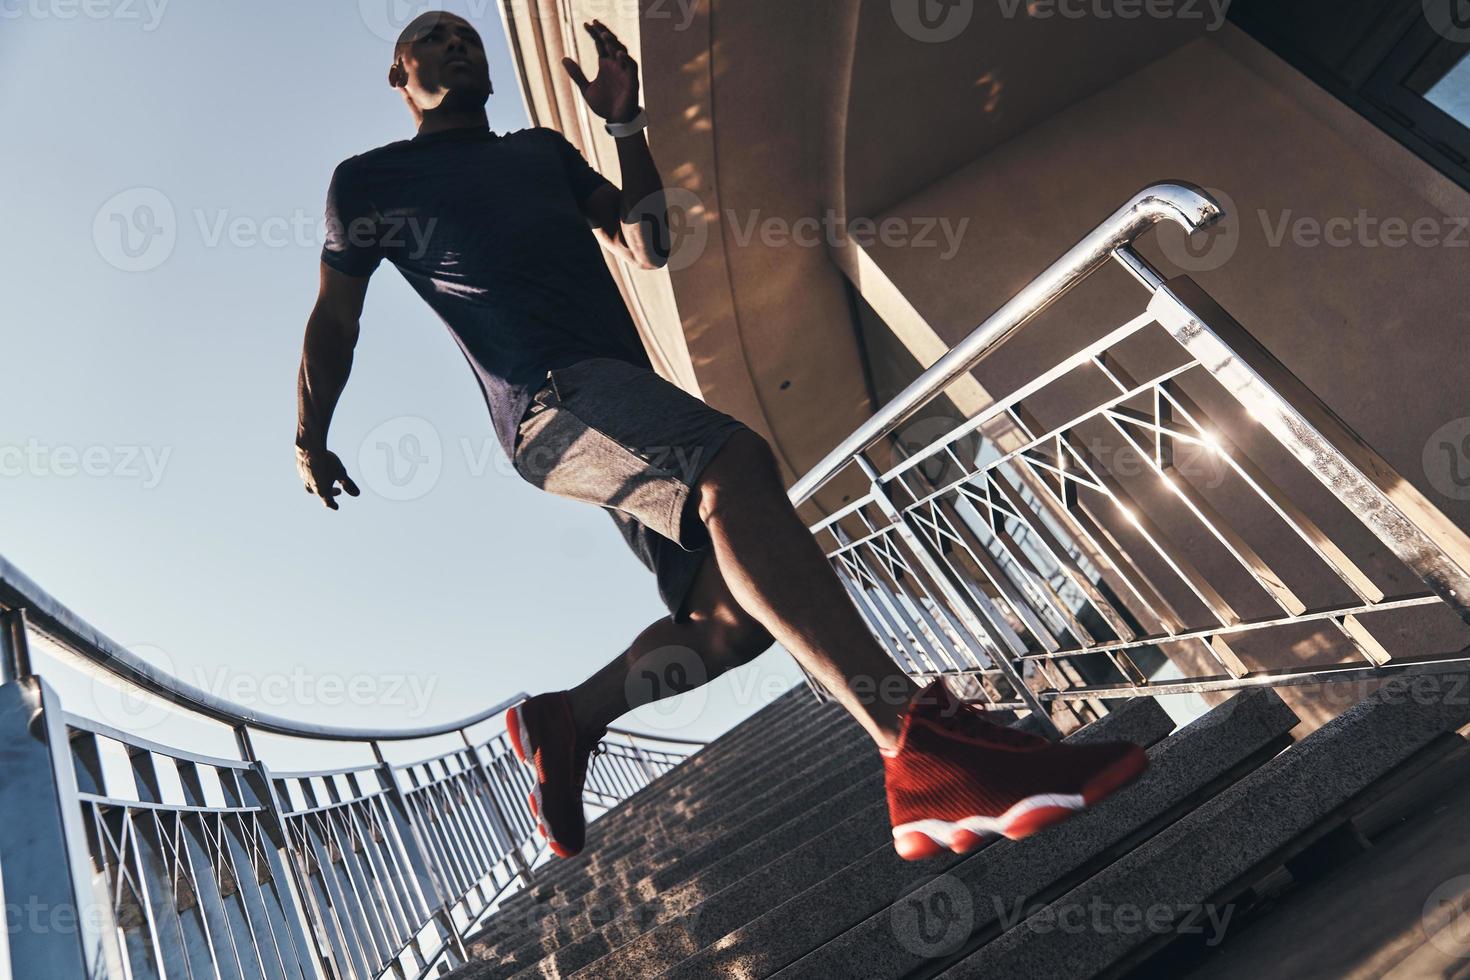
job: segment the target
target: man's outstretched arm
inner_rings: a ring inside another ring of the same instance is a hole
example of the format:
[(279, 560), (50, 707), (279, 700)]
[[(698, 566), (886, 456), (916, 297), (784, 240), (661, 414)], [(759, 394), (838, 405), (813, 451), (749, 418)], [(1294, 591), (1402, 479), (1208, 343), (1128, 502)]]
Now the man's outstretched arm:
[(355, 345), (359, 335), (361, 315), (369, 279), (347, 276), (322, 263), (319, 294), (307, 324), (298, 379), (298, 425), (295, 443), (298, 471), (308, 492), (319, 496), (329, 509), (339, 509), (335, 499), (343, 490), (352, 497), (360, 493), (337, 455), (325, 447), (331, 419), (351, 371)]
[[(663, 182), (643, 132), (617, 139), (623, 187), (604, 186), (589, 197), (583, 207), (605, 246), (642, 269), (658, 269), (667, 262), (670, 248)], [(617, 37), (598, 20), (584, 26), (594, 41), (598, 54), (598, 76), (589, 82), (578, 63), (568, 57), (562, 63), (594, 113), (610, 123), (628, 123), (639, 111), (639, 81), (637, 64)]]

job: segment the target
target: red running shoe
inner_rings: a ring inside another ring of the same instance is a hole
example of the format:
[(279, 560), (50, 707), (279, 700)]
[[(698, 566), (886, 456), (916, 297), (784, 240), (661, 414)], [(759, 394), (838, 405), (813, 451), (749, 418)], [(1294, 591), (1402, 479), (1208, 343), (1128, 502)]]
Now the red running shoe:
[(947, 849), (964, 854), (983, 844), (989, 834), (1020, 840), (1103, 800), (1138, 777), (1148, 766), (1145, 750), (1131, 743), (1063, 744), (990, 722), (980, 710), (961, 703), (937, 680), (914, 697), (903, 719), (897, 750), (884, 753), (887, 796), (896, 849), (903, 859), (918, 860), (934, 856)]
[(552, 851), (563, 858), (574, 856), (581, 851), (585, 843), (586, 826), (582, 795), (589, 756), (597, 744), (595, 739), (590, 746), (579, 737), (573, 721), (569, 701), (565, 692), (554, 692), (533, 697), (509, 709), (505, 716), (507, 732), (518, 759), (535, 771), (535, 785), (527, 797), (531, 813)]

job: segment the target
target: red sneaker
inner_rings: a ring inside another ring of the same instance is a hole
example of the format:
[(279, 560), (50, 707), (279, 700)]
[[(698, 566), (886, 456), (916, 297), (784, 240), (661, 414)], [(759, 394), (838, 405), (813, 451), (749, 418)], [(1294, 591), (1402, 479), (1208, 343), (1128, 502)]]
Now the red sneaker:
[(964, 854), (983, 844), (989, 834), (1020, 840), (1103, 800), (1138, 777), (1147, 768), (1148, 758), (1142, 747), (1129, 743), (1062, 744), (988, 721), (979, 710), (962, 704), (937, 680), (913, 698), (902, 724), (898, 749), (885, 755), (885, 782), (895, 845), (900, 856), (911, 861), (931, 857), (947, 849)]
[(582, 795), (589, 757), (597, 742), (589, 745), (577, 735), (566, 692), (554, 692), (533, 697), (509, 709), (505, 716), (507, 732), (518, 759), (533, 769), (537, 782), (528, 796), (531, 813), (552, 851), (563, 858), (576, 855), (584, 847), (586, 826)]

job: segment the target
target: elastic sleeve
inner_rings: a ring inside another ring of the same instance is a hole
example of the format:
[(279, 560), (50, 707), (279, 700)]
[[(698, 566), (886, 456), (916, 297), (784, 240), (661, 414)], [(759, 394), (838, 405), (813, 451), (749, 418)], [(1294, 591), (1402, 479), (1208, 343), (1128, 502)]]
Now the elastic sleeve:
[(381, 244), (381, 218), (362, 192), (351, 171), (343, 164), (336, 167), (329, 187), (326, 205), (326, 233), (321, 259), (324, 264), (346, 275), (361, 278), (369, 277), (383, 258)]

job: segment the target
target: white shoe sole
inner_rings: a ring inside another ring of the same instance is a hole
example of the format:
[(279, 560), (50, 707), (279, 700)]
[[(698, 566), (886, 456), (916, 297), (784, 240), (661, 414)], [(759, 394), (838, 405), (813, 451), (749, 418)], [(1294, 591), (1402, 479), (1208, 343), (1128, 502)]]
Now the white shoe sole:
[(976, 815), (954, 822), (938, 819), (927, 819), (903, 824), (892, 828), (895, 840), (910, 833), (923, 834), (942, 847), (948, 847), (956, 832), (963, 831), (978, 835), (992, 835), (1009, 836), (1023, 816), (1044, 808), (1078, 811), (1086, 808), (1086, 802), (1081, 794), (1039, 794), (1019, 801), (998, 817)]

